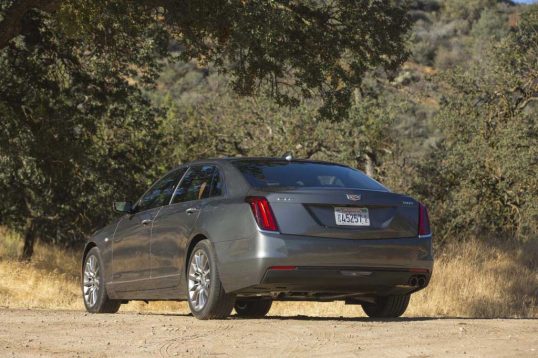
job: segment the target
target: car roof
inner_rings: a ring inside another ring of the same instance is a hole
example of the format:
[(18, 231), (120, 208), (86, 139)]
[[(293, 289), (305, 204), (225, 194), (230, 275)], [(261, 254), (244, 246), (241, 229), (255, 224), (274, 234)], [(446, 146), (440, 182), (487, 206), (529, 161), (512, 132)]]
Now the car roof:
[[(228, 163), (236, 161), (278, 161), (280, 162), (289, 160), (282, 157), (220, 157), (218, 158), (211, 158), (192, 161), (184, 164), (185, 165), (189, 165), (202, 164), (210, 162), (221, 162)], [(319, 160), (299, 159), (293, 158), (289, 162), (314, 163), (336, 165), (343, 166), (348, 166), (343, 164), (338, 163)]]

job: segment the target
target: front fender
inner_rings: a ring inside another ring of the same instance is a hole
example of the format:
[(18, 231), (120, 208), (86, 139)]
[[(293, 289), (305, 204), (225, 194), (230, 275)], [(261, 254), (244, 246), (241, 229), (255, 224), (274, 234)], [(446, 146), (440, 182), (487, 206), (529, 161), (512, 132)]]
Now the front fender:
[(117, 222), (98, 231), (91, 236), (85, 244), (83, 253), (82, 257), (81, 268), (81, 274), (82, 276), (84, 261), (87, 254), (93, 247), (97, 247), (99, 249), (103, 263), (103, 271), (105, 279), (105, 282), (110, 283), (112, 279), (112, 260), (113, 258), (112, 241), (115, 231), (117, 224)]

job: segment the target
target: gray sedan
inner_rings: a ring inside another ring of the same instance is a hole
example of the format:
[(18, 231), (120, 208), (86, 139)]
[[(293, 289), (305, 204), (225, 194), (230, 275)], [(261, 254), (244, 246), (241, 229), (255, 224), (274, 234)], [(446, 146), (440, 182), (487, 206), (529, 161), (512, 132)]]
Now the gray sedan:
[(411, 294), (427, 286), (431, 276), (433, 266), (431, 233), (426, 208), (411, 197), (394, 193), (361, 172), (346, 166), (326, 162), (272, 158), (228, 158), (192, 162), (171, 170), (154, 184), (135, 202), (114, 202), (114, 209), (122, 214), (116, 221), (93, 234), (85, 246), (82, 268), (82, 288), (85, 307), (91, 313), (112, 313), (118, 311), (121, 304), (133, 300), (187, 300), (193, 315), (200, 319), (219, 319), (227, 317), (233, 310), (241, 317), (262, 317), (268, 313), (273, 301), (343, 301), (347, 304), (361, 305), (367, 316), (379, 318), (397, 317), (405, 313)]

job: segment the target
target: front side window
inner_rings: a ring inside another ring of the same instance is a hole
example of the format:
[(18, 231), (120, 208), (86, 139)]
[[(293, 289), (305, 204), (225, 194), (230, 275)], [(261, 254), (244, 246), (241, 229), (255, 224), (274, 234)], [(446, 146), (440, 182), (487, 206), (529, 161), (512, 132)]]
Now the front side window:
[(174, 170), (169, 173), (156, 182), (140, 200), (136, 208), (138, 211), (142, 211), (157, 207), (163, 206), (168, 204), (177, 184), (185, 172), (187, 168), (183, 167)]
[[(178, 187), (172, 198), (172, 204), (177, 203), (204, 199), (210, 197), (210, 196), (221, 195), (222, 189), (222, 184), (218, 184), (220, 178), (217, 168), (213, 165), (201, 165), (191, 167)], [(218, 177), (218, 181), (213, 181)]]

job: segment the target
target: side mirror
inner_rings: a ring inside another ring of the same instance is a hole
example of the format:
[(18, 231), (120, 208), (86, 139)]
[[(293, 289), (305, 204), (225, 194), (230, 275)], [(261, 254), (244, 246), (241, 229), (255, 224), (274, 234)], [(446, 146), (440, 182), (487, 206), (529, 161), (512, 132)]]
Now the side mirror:
[(133, 211), (133, 206), (132, 202), (128, 201), (124, 202), (114, 202), (113, 204), (113, 210), (119, 213), (132, 213)]

